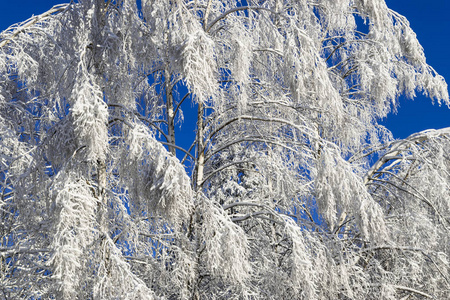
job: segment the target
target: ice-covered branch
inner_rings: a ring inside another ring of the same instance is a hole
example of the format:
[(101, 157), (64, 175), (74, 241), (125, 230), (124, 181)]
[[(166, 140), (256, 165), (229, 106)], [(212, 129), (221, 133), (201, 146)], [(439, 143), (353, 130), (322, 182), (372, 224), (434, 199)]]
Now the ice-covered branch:
[(72, 4), (60, 4), (53, 7), (45, 13), (35, 16), (34, 16), (27, 20), (21, 23), (12, 26), (7, 29), (0, 34), (0, 49), (7, 45), (9, 43), (18, 35), (28, 30), (28, 29), (32, 29), (32, 26), (40, 22), (44, 21), (53, 15), (64, 11)]

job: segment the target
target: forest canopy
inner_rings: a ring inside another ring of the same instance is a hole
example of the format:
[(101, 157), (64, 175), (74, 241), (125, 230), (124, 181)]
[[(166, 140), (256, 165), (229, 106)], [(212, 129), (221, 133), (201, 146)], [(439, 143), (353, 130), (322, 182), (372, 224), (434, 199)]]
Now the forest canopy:
[[(388, 129), (377, 123), (398, 106), (398, 98), (422, 93), (439, 104), (450, 105), (446, 81), (427, 64), (423, 49), (405, 17), (388, 8), (384, 0), (83, 0), (60, 5), (0, 32), (0, 298), (7, 299), (429, 299), (450, 299), (449, 265), (450, 189), (450, 128), (425, 130), (396, 141)], [(195, 129), (194, 137), (186, 148), (183, 133)]]

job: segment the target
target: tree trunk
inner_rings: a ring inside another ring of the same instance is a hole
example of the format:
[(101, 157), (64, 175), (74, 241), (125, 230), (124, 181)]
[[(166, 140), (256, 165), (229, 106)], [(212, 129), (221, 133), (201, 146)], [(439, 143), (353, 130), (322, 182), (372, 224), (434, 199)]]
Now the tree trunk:
[(176, 148), (171, 145), (175, 145), (174, 119), (175, 115), (174, 114), (174, 107), (173, 102), (172, 87), (170, 83), (170, 79), (171, 77), (169, 72), (166, 67), (164, 75), (165, 79), (166, 101), (167, 122), (168, 124), (168, 134), (169, 152), (175, 156), (176, 156)]
[(203, 113), (204, 107), (202, 102), (199, 102), (198, 106), (197, 127), (197, 152), (196, 175), (196, 189), (198, 192), (200, 188), (201, 189), (203, 179), (204, 167), (204, 159), (205, 161), (204, 152), (204, 142), (203, 137), (204, 133), (203, 124)]

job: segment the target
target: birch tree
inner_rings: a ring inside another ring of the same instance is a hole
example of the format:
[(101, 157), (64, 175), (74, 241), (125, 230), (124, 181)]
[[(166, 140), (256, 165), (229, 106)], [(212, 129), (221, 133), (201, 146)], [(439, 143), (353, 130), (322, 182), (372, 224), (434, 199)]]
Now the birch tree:
[[(12, 26), (0, 34), (0, 177), (1, 209), (0, 282), (1, 299), (449, 299), (450, 158), (450, 128), (418, 132), (403, 140), (393, 140), (391, 133), (377, 122), (397, 107), (400, 94), (413, 98), (418, 91), (439, 104), (450, 105), (445, 81), (427, 64), (423, 51), (406, 18), (389, 9), (383, 0), (170, 0), (84, 0), (56, 6), (47, 12)], [(195, 128), (195, 137), (186, 148), (177, 126), (186, 132)], [(193, 107), (198, 113), (182, 115)]]

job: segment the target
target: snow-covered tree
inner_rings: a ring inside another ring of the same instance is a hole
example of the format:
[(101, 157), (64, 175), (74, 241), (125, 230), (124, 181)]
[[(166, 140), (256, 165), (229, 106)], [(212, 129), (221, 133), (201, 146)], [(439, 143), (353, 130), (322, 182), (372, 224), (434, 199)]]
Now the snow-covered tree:
[[(1, 210), (0, 291), (2, 299), (442, 299), (450, 298), (449, 266), (450, 192), (450, 128), (417, 133), (404, 140), (393, 140), (389, 131), (376, 122), (396, 108), (400, 94), (413, 98), (418, 91), (443, 104), (450, 105), (446, 83), (426, 62), (424, 53), (406, 18), (389, 9), (383, 0), (81, 0), (76, 3), (64, 4), (9, 28), (0, 34), (0, 206)], [(196, 130), (190, 147), (178, 136), (178, 125), (184, 132)], [(196, 109), (196, 114), (181, 112)]]

